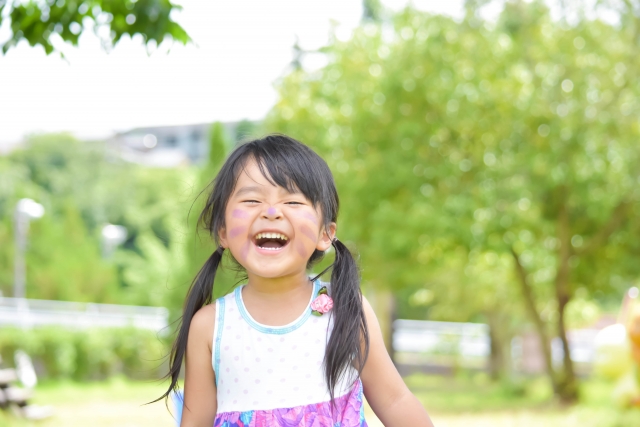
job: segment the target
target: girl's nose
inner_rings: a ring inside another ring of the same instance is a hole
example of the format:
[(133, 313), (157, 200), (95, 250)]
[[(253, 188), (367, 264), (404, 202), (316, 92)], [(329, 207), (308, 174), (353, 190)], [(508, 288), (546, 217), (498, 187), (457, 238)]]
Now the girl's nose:
[(271, 206), (269, 206), (266, 210), (264, 216), (269, 219), (277, 219), (281, 217), (280, 213), (275, 207)]

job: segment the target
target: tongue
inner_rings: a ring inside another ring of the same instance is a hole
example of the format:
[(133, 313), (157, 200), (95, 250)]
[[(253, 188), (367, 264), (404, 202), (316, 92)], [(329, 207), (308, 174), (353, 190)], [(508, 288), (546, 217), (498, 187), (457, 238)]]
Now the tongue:
[(272, 240), (268, 240), (260, 245), (261, 247), (270, 248), (278, 248), (282, 247), (282, 243), (278, 242), (280, 241)]

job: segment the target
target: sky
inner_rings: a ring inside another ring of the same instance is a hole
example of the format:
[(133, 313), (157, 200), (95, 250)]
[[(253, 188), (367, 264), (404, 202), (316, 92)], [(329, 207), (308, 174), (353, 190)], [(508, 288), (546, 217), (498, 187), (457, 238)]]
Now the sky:
[[(30, 47), (25, 41), (0, 58), (0, 147), (11, 145), (31, 133), (69, 131), (81, 138), (100, 138), (135, 127), (183, 124), (263, 118), (278, 98), (273, 83), (288, 72), (293, 55), (293, 46), (297, 38), (303, 49), (314, 49), (326, 45), (333, 21), (339, 38), (348, 38), (352, 30), (359, 24), (362, 12), (361, 0), (184, 0), (175, 2), (184, 7), (175, 17), (196, 43), (189, 45), (162, 45), (149, 56), (140, 39), (123, 39), (109, 54), (103, 50), (97, 37), (90, 32), (83, 34), (78, 47), (60, 44), (66, 60), (55, 54), (47, 56), (41, 47)], [(414, 0), (413, 4), (420, 9), (456, 16), (461, 13), (463, 0)], [(408, 0), (384, 0), (384, 5), (394, 11), (408, 5)], [(0, 30), (0, 40), (6, 39), (9, 33), (6, 19)]]

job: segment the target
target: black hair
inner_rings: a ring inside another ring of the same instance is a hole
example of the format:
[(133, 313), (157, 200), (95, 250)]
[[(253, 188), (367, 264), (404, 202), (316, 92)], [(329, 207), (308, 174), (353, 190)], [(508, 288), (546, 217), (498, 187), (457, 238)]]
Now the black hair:
[[(255, 160), (263, 176), (271, 183), (282, 187), (291, 192), (299, 191), (316, 207), (320, 207), (323, 225), (328, 232), (329, 223), (338, 221), (339, 200), (332, 173), (324, 160), (310, 148), (297, 140), (284, 135), (271, 135), (247, 142), (232, 151), (212, 183), (212, 189), (197, 223), (208, 231), (215, 244), (219, 245), (218, 231), (225, 227), (225, 214), (227, 203), (235, 188), (239, 176), (250, 159)], [(316, 276), (320, 276), (331, 267), (331, 294), (334, 304), (332, 311), (333, 330), (327, 344), (324, 360), (325, 379), (332, 402), (337, 384), (348, 375), (349, 367), (354, 366), (360, 375), (369, 351), (369, 335), (363, 308), (358, 267), (349, 249), (339, 240), (335, 239), (331, 242), (335, 250), (335, 259), (332, 265)], [(187, 346), (188, 333), (193, 316), (202, 307), (212, 302), (213, 289), (216, 272), (221, 262), (224, 249), (220, 246), (207, 260), (192, 282), (183, 309), (183, 313), (178, 332), (169, 357), (170, 368), (167, 376), (171, 381), (168, 389), (159, 399), (166, 398), (178, 388), (177, 384)], [(323, 251), (315, 250), (306, 264), (308, 269), (325, 256)]]

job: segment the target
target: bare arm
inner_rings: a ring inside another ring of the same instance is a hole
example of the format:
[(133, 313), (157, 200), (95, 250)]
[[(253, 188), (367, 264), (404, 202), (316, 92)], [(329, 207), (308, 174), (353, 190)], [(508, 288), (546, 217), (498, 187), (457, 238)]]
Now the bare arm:
[(217, 398), (215, 380), (212, 364), (212, 338), (215, 325), (215, 304), (211, 304), (200, 309), (193, 318), (190, 326), (187, 345), (185, 367), (184, 406), (182, 416), (181, 427), (210, 427), (214, 424), (217, 408)]
[(366, 398), (374, 412), (386, 427), (404, 427), (408, 426), (423, 427), (434, 427), (427, 413), (420, 403), (407, 387), (395, 367), (389, 356), (383, 341), (379, 323), (368, 301), (363, 296), (363, 304), (369, 332), (370, 342), (370, 351), (361, 376)]

